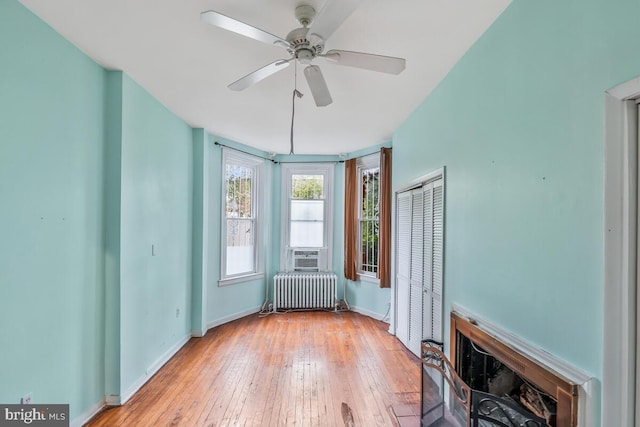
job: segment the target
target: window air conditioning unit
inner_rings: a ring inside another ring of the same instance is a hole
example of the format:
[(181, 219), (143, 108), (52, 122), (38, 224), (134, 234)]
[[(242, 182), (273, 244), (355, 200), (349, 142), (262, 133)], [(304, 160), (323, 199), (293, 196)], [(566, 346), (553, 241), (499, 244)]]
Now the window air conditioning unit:
[(290, 265), (290, 270), (298, 272), (313, 272), (326, 271), (327, 268), (326, 257), (327, 250), (323, 248), (291, 248)]

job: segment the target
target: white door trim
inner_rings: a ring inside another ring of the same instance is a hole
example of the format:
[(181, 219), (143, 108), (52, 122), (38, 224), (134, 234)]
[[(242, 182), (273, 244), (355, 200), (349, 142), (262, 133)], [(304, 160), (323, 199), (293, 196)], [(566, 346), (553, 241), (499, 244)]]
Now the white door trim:
[(605, 94), (604, 227), (604, 320), (602, 398), (602, 425), (634, 427), (635, 396), (636, 286), (637, 256), (636, 252), (637, 184), (638, 153), (637, 140), (637, 119), (635, 102), (631, 100), (640, 96), (640, 77), (608, 90)]

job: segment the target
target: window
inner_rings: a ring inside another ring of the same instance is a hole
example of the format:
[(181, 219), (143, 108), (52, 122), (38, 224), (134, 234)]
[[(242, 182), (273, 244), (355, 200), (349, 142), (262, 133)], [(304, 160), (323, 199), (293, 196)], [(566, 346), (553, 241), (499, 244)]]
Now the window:
[(222, 245), (222, 269), (220, 285), (229, 284), (250, 278), (259, 273), (261, 268), (260, 243), (261, 237), (259, 211), (259, 186), (264, 162), (256, 158), (225, 150), (223, 154), (223, 182)]
[(391, 200), (391, 147), (382, 147), (379, 153), (359, 158), (353, 158), (345, 161), (344, 246), (344, 274), (346, 279), (353, 281), (363, 279), (378, 283), (380, 287), (387, 288), (391, 286), (390, 276), (391, 262), (390, 258)]
[(319, 249), (320, 261), (319, 270), (328, 270), (331, 249), (330, 238), (332, 227), (332, 190), (333, 164), (302, 164), (290, 165), (284, 164), (282, 173), (283, 181), (283, 228), (283, 253), (281, 259), (281, 270), (292, 270), (293, 250), (303, 248), (310, 248)]
[(377, 278), (378, 266), (378, 251), (379, 247), (378, 243), (379, 233), (379, 179), (380, 175), (379, 156), (375, 155), (360, 159), (358, 163), (359, 202), (358, 215), (359, 232), (358, 259), (358, 273), (363, 276), (368, 276), (373, 279)]
[(294, 247), (306, 247), (313, 248), (325, 246), (324, 241), (325, 218), (324, 211), (325, 204), (324, 195), (324, 176), (320, 175), (292, 174), (291, 179), (290, 218), (290, 239), (289, 246)]

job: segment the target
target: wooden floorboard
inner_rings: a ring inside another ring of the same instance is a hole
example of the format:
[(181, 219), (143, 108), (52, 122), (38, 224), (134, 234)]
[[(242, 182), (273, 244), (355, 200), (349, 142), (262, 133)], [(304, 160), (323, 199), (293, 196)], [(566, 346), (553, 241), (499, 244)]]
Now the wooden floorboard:
[(264, 317), (253, 315), (211, 329), (204, 337), (191, 339), (174, 357), (123, 406), (104, 410), (86, 425), (93, 426), (306, 426), (314, 427), (345, 426), (345, 416), (353, 418), (353, 426), (397, 426), (391, 405), (419, 405), (420, 377), (419, 361), (394, 337), (387, 333), (388, 325), (357, 313), (347, 312), (333, 313), (320, 311), (274, 314)]

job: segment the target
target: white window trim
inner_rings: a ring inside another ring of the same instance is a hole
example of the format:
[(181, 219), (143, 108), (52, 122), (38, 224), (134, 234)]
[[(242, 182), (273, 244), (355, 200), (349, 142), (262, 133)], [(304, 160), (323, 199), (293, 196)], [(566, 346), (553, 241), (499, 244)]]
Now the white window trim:
[(324, 244), (327, 252), (327, 267), (330, 272), (332, 270), (333, 224), (333, 210), (334, 202), (333, 197), (334, 170), (335, 168), (333, 163), (301, 163), (291, 164), (283, 163), (281, 171), (281, 198), (282, 208), (280, 268), (281, 271), (287, 271), (288, 252), (292, 249), (289, 245), (290, 237), (290, 210), (289, 201), (291, 197), (292, 174), (322, 174), (325, 176), (324, 189), (323, 187), (325, 204), (324, 208), (325, 224), (323, 235)]
[[(231, 149), (223, 148), (222, 154), (221, 175), (221, 222), (220, 226), (221, 232), (221, 254), (220, 277), (217, 285), (221, 287), (258, 279), (265, 277), (264, 271), (263, 250), (263, 216), (264, 212), (263, 205), (263, 185), (262, 180), (265, 175), (264, 170), (264, 160), (257, 157), (244, 154)], [(227, 163), (231, 163), (243, 166), (254, 168), (255, 173), (254, 180), (252, 187), (252, 215), (255, 219), (254, 242), (254, 271), (242, 273), (230, 276), (226, 276), (226, 231), (227, 233), (225, 173)]]
[(262, 279), (266, 276), (264, 272), (260, 272), (258, 273), (254, 273), (235, 276), (229, 277), (230, 278), (220, 279), (218, 282), (219, 287), (222, 287), (254, 280)]
[(373, 276), (373, 275), (358, 271), (357, 273), (357, 277), (359, 281), (379, 285), (380, 281), (377, 277)]
[[(362, 193), (358, 188), (358, 243), (357, 248), (358, 270), (356, 273), (359, 280), (379, 285), (380, 282), (376, 274), (366, 272), (361, 269), (362, 258), (361, 245), (362, 238), (361, 219)], [(380, 157), (379, 153), (374, 153), (357, 159), (356, 163), (357, 167), (358, 184), (360, 187), (361, 181), (361, 171), (364, 169), (368, 169), (374, 167), (380, 167)]]

